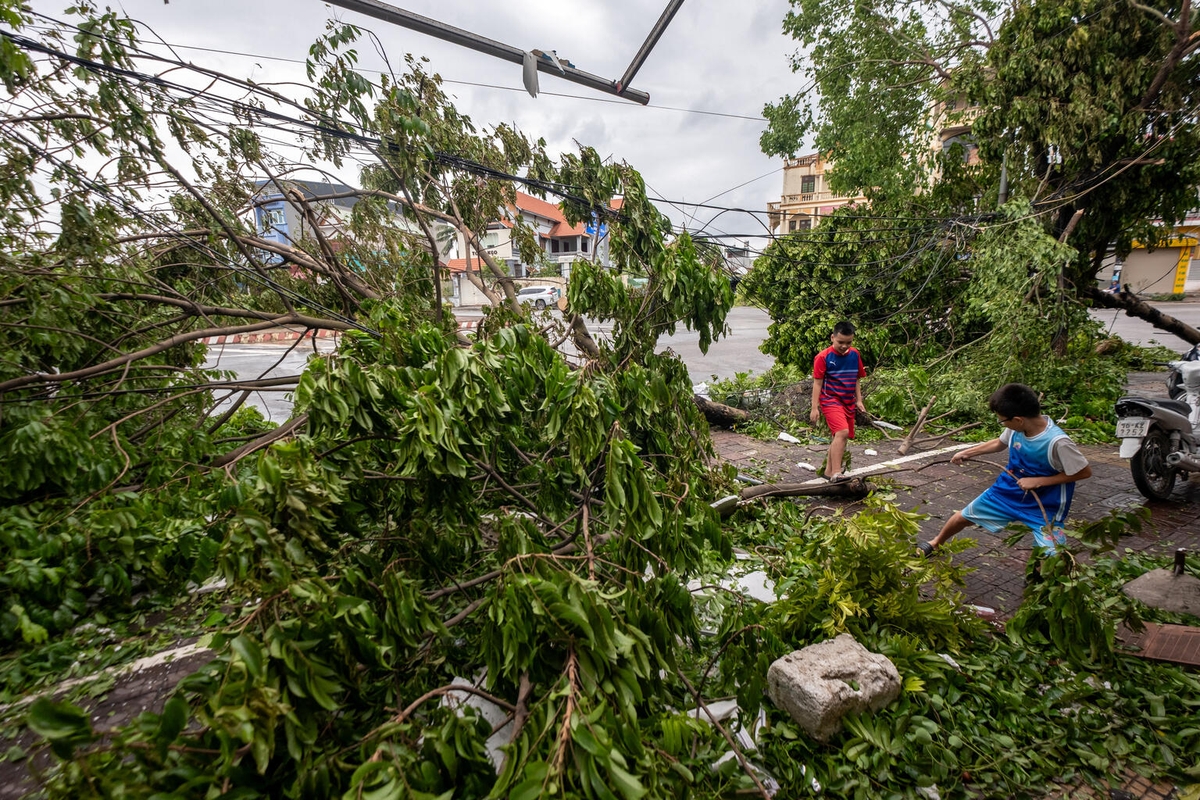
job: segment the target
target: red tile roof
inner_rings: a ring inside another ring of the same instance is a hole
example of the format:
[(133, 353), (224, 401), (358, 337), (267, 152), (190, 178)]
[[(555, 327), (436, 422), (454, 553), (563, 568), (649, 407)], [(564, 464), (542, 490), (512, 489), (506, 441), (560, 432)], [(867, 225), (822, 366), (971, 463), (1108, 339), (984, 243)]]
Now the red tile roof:
[(564, 222), (565, 218), (558, 206), (519, 191), (516, 194), (516, 202), (517, 208), (556, 222)]
[(565, 237), (571, 237), (585, 235), (585, 226), (581, 223), (573, 227), (564, 221), (555, 224), (552, 228), (545, 236), (552, 238)]
[[(456, 274), (464, 273), (467, 268), (467, 259), (461, 258), (459, 259), (450, 259), (445, 262), (445, 265), (451, 273)], [(482, 260), (474, 256), (471, 260), (471, 267), (473, 272), (478, 272), (487, 268)]]
[[(549, 232), (545, 236), (552, 238), (580, 236), (585, 235), (585, 224), (581, 223), (574, 226), (568, 224), (560, 208), (548, 202), (521, 192), (516, 192), (517, 199), (516, 204), (518, 209), (541, 217), (550, 220), (555, 223)], [(620, 209), (623, 204), (623, 198), (618, 197), (610, 200), (609, 204), (612, 209)]]

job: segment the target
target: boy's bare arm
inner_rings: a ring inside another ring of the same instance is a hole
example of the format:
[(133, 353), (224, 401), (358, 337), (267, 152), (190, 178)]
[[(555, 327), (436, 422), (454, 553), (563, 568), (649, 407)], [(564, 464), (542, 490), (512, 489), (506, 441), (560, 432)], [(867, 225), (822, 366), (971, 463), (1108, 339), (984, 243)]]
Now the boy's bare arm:
[(960, 465), (966, 460), (976, 456), (1001, 452), (1007, 449), (1007, 446), (998, 438), (991, 440), (957, 452), (951, 458), (951, 463)]
[(814, 423), (818, 422), (820, 418), (819, 399), (823, 385), (823, 379), (814, 378), (812, 389), (810, 417), (810, 421)]
[(1032, 489), (1041, 488), (1080, 481), (1088, 478), (1093, 474), (1089, 464), (1078, 472), (1070, 475), (1060, 472), (1054, 475), (1037, 477), (1027, 477), (1019, 479), (1017, 483), (1020, 488), (1027, 491)]
[(855, 398), (856, 408), (865, 413), (867, 412), (863, 403), (861, 389), (861, 383), (856, 380), (855, 387)]

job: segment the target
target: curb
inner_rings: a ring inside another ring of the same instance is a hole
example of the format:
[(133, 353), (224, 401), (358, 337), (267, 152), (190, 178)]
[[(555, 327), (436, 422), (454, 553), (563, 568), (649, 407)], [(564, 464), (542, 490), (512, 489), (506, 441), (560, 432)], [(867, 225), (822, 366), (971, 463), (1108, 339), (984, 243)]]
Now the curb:
[[(342, 331), (324, 330), (295, 330), (283, 328), (272, 330), (207, 337), (197, 341), (207, 345), (283, 343), (294, 342), (301, 339), (340, 339)], [(477, 329), (482, 319), (471, 319), (459, 320), (457, 324), (460, 331), (471, 331)]]

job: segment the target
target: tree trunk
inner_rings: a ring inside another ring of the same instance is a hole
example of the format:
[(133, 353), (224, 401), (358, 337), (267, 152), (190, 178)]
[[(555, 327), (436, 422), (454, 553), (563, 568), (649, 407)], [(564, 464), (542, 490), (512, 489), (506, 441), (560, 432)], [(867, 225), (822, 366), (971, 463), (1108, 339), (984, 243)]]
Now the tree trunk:
[(746, 411), (708, 400), (698, 395), (694, 395), (694, 401), (711, 426), (726, 428), (731, 428), (736, 424), (749, 421), (750, 417)]
[(1195, 328), (1172, 316), (1165, 314), (1139, 298), (1127, 288), (1115, 294), (1106, 293), (1095, 287), (1090, 287), (1084, 295), (1096, 306), (1124, 310), (1127, 315), (1145, 320), (1157, 328), (1172, 333), (1192, 345), (1200, 343), (1200, 330)]
[(765, 497), (812, 496), (835, 497), (849, 499), (861, 499), (870, 493), (870, 485), (864, 478), (853, 478), (849, 480), (832, 483), (798, 484), (766, 484), (748, 487), (740, 492), (741, 500), (747, 500)]

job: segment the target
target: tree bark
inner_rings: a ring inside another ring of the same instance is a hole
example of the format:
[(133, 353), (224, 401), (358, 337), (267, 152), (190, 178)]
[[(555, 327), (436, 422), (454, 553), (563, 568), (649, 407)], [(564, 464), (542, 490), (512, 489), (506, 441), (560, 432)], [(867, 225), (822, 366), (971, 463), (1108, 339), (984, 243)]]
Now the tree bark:
[(736, 424), (749, 421), (750, 415), (745, 411), (708, 400), (696, 394), (693, 400), (710, 425), (725, 428), (731, 428)]
[(1192, 345), (1200, 343), (1200, 330), (1191, 326), (1176, 318), (1165, 314), (1139, 298), (1127, 288), (1117, 293), (1111, 294), (1102, 291), (1095, 287), (1090, 287), (1084, 295), (1097, 306), (1124, 310), (1127, 315), (1145, 320), (1156, 327), (1175, 335)]
[(912, 446), (920, 430), (923, 426), (932, 407), (937, 398), (936, 396), (932, 396), (926, 405), (922, 408), (914, 425), (902, 442), (898, 450), (900, 456), (906, 455), (908, 451)]
[(870, 493), (870, 485), (864, 478), (853, 478), (849, 480), (832, 483), (800, 484), (767, 484), (747, 487), (740, 492), (741, 500), (769, 497), (812, 496), (835, 497), (849, 499), (862, 499)]

